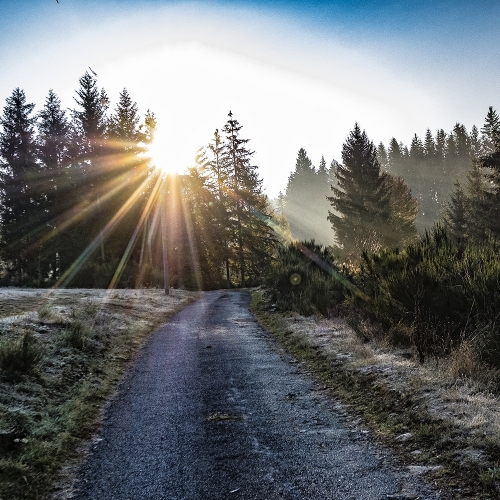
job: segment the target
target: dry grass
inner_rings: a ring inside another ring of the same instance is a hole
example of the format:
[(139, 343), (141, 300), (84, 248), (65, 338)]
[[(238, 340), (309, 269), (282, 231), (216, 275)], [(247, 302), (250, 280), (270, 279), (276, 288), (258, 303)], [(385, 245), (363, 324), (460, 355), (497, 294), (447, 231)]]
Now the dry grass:
[(323, 318), (307, 318), (301, 319), (294, 315), (284, 320), (295, 333), (299, 333), (309, 339), (313, 345), (319, 347), (343, 360), (345, 369), (358, 371), (363, 374), (374, 373), (382, 377), (390, 389), (406, 392), (412, 392), (422, 405), (427, 406), (432, 414), (441, 417), (446, 416), (452, 423), (460, 428), (464, 436), (475, 435), (479, 431), (482, 435), (493, 436), (500, 436), (500, 397), (485, 390), (483, 378), (487, 380), (487, 375), (472, 344), (465, 343), (451, 355), (449, 359), (438, 363), (432, 359), (423, 365), (417, 362), (415, 354), (408, 350), (395, 350), (375, 340), (369, 343), (363, 342), (342, 318), (327, 319)]
[(56, 479), (61, 479), (61, 467), (70, 459), (78, 459), (77, 450), (98, 428), (101, 409), (122, 375), (127, 363), (134, 355), (151, 332), (175, 312), (196, 298), (197, 294), (174, 290), (170, 296), (165, 296), (162, 290), (57, 290), (51, 291), (4, 289), (0, 291), (0, 467), (0, 499), (47, 499)]

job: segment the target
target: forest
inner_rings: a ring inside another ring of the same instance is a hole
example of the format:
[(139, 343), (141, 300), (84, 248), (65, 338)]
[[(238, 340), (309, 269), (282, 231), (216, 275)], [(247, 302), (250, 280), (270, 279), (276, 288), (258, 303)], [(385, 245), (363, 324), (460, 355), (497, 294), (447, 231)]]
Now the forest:
[(125, 288), (162, 287), (165, 265), (171, 287), (199, 289), (264, 286), (270, 303), (277, 309), (329, 315), (346, 304), (361, 336), (371, 336), (379, 328), (363, 329), (360, 324), (378, 325), (388, 339), (416, 346), (420, 359), (445, 354), (474, 338), (480, 352), (494, 363), (500, 346), (496, 323), (500, 313), (498, 249), (500, 244), (500, 119), (494, 107), (488, 109), (483, 126), (469, 131), (458, 122), (450, 132), (427, 130), (423, 140), (415, 134), (408, 146), (394, 138), (376, 146), (357, 122), (348, 134), (341, 151), (341, 161), (320, 159), (317, 168), (301, 147), (286, 187), (276, 200), (268, 200), (243, 128), (230, 111), (226, 123), (199, 149), (187, 173), (170, 175), (157, 168), (147, 149), (155, 141), (156, 117), (151, 110), (140, 118), (138, 107), (124, 87), (113, 110), (93, 71), (86, 71), (75, 93), (75, 109), (65, 110), (52, 89), (38, 112), (19, 87), (8, 97), (0, 119), (1, 199), (0, 284), (4, 286)]
[(115, 110), (109, 110), (109, 99), (104, 89), (99, 88), (96, 75), (88, 71), (80, 78), (75, 95), (76, 109), (62, 110), (59, 97), (50, 89), (42, 109), (36, 113), (21, 89), (16, 88), (6, 102), (1, 119), (0, 143), (1, 217), (1, 285), (9, 286), (48, 287), (134, 287), (163, 285), (163, 254), (167, 254), (171, 287), (212, 288), (248, 285), (258, 282), (276, 240), (270, 218), (271, 211), (255, 166), (251, 164), (252, 152), (247, 147), (248, 140), (239, 136), (241, 126), (231, 113), (221, 131), (216, 131), (212, 140), (205, 150), (199, 152), (189, 172), (184, 175), (166, 174), (156, 168), (148, 153), (148, 147), (154, 140), (157, 119), (151, 110), (141, 119), (136, 104), (125, 89), (121, 92)]

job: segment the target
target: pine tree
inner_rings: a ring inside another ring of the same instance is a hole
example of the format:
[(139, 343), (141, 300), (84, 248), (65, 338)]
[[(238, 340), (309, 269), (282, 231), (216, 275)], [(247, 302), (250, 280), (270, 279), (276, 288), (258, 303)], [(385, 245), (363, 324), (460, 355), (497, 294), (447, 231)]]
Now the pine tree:
[(427, 128), (424, 143), (424, 154), (427, 161), (434, 161), (436, 156), (436, 144), (432, 135), (432, 133), (429, 128), (428, 130)]
[(280, 190), (277, 197), (274, 201), (273, 205), (274, 217), (278, 225), (279, 229), (277, 230), (278, 234), (279, 241), (284, 244), (288, 243), (292, 238), (292, 236), (288, 220), (286, 216), (286, 197), (284, 193)]
[(245, 147), (249, 140), (240, 138), (241, 126), (230, 111), (228, 116), (229, 118), (223, 129), (225, 137), (224, 163), (228, 165), (228, 186), (232, 200), (232, 205), (230, 215), (233, 231), (232, 239), (229, 243), (235, 250), (235, 259), (237, 263), (240, 285), (245, 286), (250, 283), (259, 281), (263, 267), (269, 260), (275, 240), (272, 229), (268, 224), (270, 208), (266, 198), (262, 191), (262, 180), (258, 177), (257, 167), (251, 164), (251, 158), (254, 153)]
[(469, 138), (470, 146), (470, 153), (473, 160), (477, 159), (484, 154), (482, 143), (480, 139), (478, 128), (474, 125), (471, 130)]
[(467, 212), (468, 202), (467, 197), (458, 181), (455, 184), (455, 189), (452, 193), (447, 207), (445, 212), (444, 221), (444, 226), (453, 237), (458, 240), (462, 240), (466, 238), (468, 234), (468, 227)]
[(290, 225), (290, 229), (293, 237), (301, 241), (315, 238), (316, 234), (313, 226), (316, 221), (316, 215), (313, 205), (318, 197), (317, 186), (317, 177), (316, 172), (304, 148), (300, 148), (296, 159), (295, 170), (289, 175), (286, 191), (285, 213)]
[(486, 226), (488, 235), (500, 240), (500, 140), (494, 137), (494, 149), (488, 154), (480, 158), (479, 163), (479, 167), (482, 173), (483, 183), (486, 187), (483, 191), (483, 196), (486, 214), (483, 215), (483, 227)]
[[(44, 277), (52, 282), (58, 278), (60, 273), (60, 256), (64, 242), (64, 235), (58, 230), (66, 211), (70, 209), (73, 201), (74, 193), (71, 181), (70, 162), (69, 126), (65, 111), (61, 109), (60, 98), (50, 89), (44, 107), (38, 114), (38, 155), (43, 171), (43, 178), (44, 198), (41, 206), (44, 216), (42, 223), (45, 227), (42, 229), (43, 249), (42, 263)], [(66, 245), (71, 246), (71, 242), (67, 240)]]
[(389, 159), (387, 151), (383, 143), (381, 142), (380, 142), (377, 148), (377, 158), (379, 162), (380, 166), (384, 171), (388, 171), (389, 169)]
[(404, 161), (402, 149), (400, 145), (394, 137), (393, 137), (390, 142), (388, 150), (388, 171), (393, 175), (403, 175), (404, 169)]
[[(82, 242), (91, 242), (94, 238), (98, 238), (100, 250), (100, 263), (104, 264), (106, 260), (103, 230), (106, 223), (102, 198), (110, 189), (109, 182), (110, 171), (107, 167), (107, 157), (110, 153), (109, 144), (106, 140), (107, 127), (108, 121), (106, 115), (109, 105), (109, 100), (104, 90), (98, 87), (95, 73), (86, 72), (79, 80), (80, 88), (76, 91), (77, 97), (74, 98), (80, 109), (72, 110), (73, 119), (74, 139), (78, 146), (73, 164), (75, 182), (78, 187), (78, 192), (84, 194), (78, 201), (83, 205), (89, 202), (93, 204), (93, 215), (82, 222), (79, 230), (84, 236)], [(81, 245), (76, 251), (81, 251), (85, 246)]]
[(500, 140), (500, 118), (497, 112), (490, 106), (486, 117), (484, 126), (480, 129), (483, 135), (483, 144), (484, 154), (488, 154), (493, 152), (499, 148), (498, 144)]
[(311, 207), (314, 214), (314, 218), (310, 223), (313, 230), (313, 239), (319, 243), (326, 245), (330, 245), (334, 243), (334, 237), (328, 217), (330, 205), (328, 199), (331, 189), (329, 182), (329, 173), (326, 167), (326, 161), (322, 155), (317, 171), (315, 173), (315, 179), (314, 192), (309, 201)]
[(410, 157), (415, 161), (420, 161), (424, 160), (425, 156), (425, 151), (424, 146), (422, 140), (416, 135), (418, 134), (414, 134), (414, 136), (411, 142), (410, 151)]
[(215, 244), (213, 255), (215, 259), (223, 265), (227, 287), (231, 287), (230, 262), (231, 255), (228, 243), (231, 238), (231, 223), (230, 216), (232, 200), (229, 192), (226, 188), (230, 174), (230, 164), (224, 154), (225, 146), (218, 130), (216, 128), (213, 138), (208, 147), (211, 154), (211, 159), (204, 164), (203, 171), (206, 172), (206, 178), (207, 186), (212, 195), (213, 200), (211, 209), (212, 219), (212, 225), (216, 225), (212, 240)]
[(11, 264), (14, 276), (12, 283), (20, 286), (25, 284), (25, 279), (30, 276), (36, 280), (36, 265), (38, 248), (33, 248), (33, 236), (39, 224), (38, 210), (41, 202), (40, 185), (40, 168), (36, 159), (36, 147), (34, 130), (35, 118), (32, 114), (35, 104), (27, 103), (25, 93), (17, 87), (6, 101), (0, 121), (4, 129), (0, 134), (0, 155), (2, 159), (1, 172), (1, 186), (3, 194), (1, 209), (3, 254), (5, 259)]
[(377, 159), (374, 145), (356, 123), (345, 143), (342, 150), (342, 162), (337, 171), (337, 187), (332, 188), (334, 195), (328, 198), (336, 213), (330, 211), (329, 218), (338, 240), (346, 255), (352, 258), (360, 255), (362, 250), (375, 251), (384, 246), (384, 235), (390, 214), (390, 191), (384, 178), (380, 173), (380, 166)]
[(99, 150), (104, 147), (103, 138), (104, 140), (106, 129), (106, 113), (109, 106), (109, 100), (104, 90), (98, 88), (96, 75), (86, 72), (79, 80), (80, 88), (76, 91), (77, 97), (74, 98), (76, 103), (81, 109), (77, 110), (73, 110), (73, 117), (80, 136), (80, 145), (82, 157), (89, 160), (99, 155)]
[(385, 184), (385, 188), (390, 194), (389, 203), (390, 209), (386, 226), (384, 228), (383, 236), (384, 246), (391, 247), (406, 246), (415, 240), (417, 236), (416, 218), (418, 213), (418, 205), (417, 201), (412, 195), (411, 191), (403, 178), (399, 177), (395, 177), (387, 173), (382, 174)]
[[(100, 212), (105, 221), (111, 220), (126, 206), (128, 214), (119, 221), (106, 245), (109, 260), (116, 263), (120, 260), (126, 249), (138, 223), (149, 196), (151, 186), (147, 185), (149, 171), (147, 162), (141, 155), (146, 151), (145, 144), (146, 140), (144, 126), (140, 126), (140, 118), (137, 105), (131, 98), (127, 90), (123, 89), (120, 93), (118, 102), (113, 114), (109, 118), (107, 123), (106, 144), (106, 157), (99, 159), (103, 167), (100, 177), (100, 182), (116, 189), (116, 194), (105, 203), (101, 201)], [(138, 245), (135, 254), (129, 252), (128, 259), (135, 263), (140, 259)], [(133, 279), (125, 273), (122, 277), (122, 282)], [(142, 190), (144, 194), (138, 196), (138, 191)]]

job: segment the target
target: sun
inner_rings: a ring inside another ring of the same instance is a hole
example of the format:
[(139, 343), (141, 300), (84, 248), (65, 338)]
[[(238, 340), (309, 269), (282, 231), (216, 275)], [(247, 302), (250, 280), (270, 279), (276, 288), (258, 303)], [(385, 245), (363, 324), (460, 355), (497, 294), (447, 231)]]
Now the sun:
[(179, 165), (173, 160), (172, 155), (167, 144), (159, 138), (155, 138), (154, 141), (146, 146), (145, 156), (150, 160), (151, 164), (156, 170), (165, 175), (178, 173), (179, 169)]

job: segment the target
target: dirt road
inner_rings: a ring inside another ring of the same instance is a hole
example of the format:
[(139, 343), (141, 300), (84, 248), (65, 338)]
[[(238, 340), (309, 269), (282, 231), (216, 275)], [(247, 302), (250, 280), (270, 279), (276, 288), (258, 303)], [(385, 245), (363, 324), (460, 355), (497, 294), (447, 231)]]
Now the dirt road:
[(180, 313), (153, 335), (125, 379), (117, 396), (109, 408), (99, 440), (81, 471), (76, 498), (97, 500), (160, 499), (218, 500), (223, 499), (315, 499), (353, 500), (399, 498), (437, 499), (437, 495), (391, 460), (386, 451), (378, 447), (365, 432), (346, 426), (333, 410), (334, 406), (311, 379), (278, 353), (248, 311), (249, 294), (242, 292), (210, 292)]

